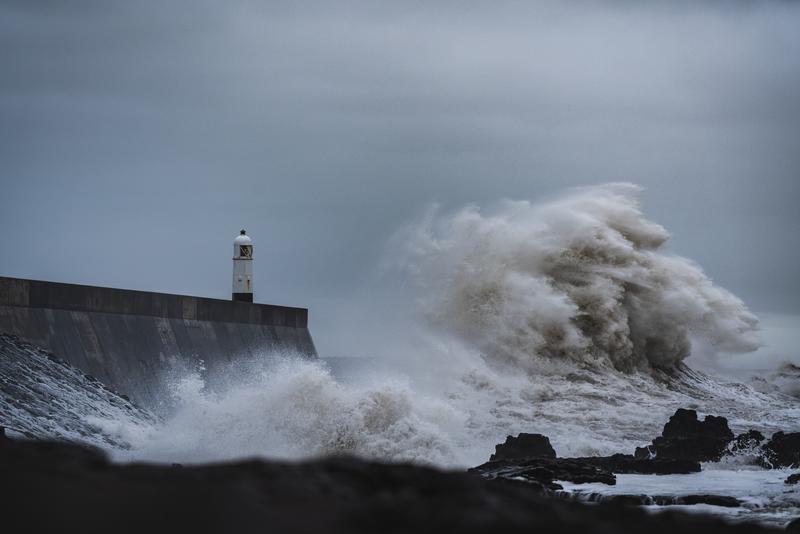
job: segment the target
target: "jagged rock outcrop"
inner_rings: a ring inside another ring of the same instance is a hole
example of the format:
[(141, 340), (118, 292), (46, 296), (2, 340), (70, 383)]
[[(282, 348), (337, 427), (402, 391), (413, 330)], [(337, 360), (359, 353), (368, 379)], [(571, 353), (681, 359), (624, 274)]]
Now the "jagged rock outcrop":
[(756, 451), (759, 446), (763, 443), (766, 438), (761, 432), (754, 430), (749, 430), (749, 431), (738, 435), (733, 439), (728, 446), (728, 454), (735, 454), (745, 452)]
[(497, 444), (495, 454), (490, 456), (490, 461), (469, 470), (489, 479), (524, 481), (535, 485), (543, 490), (558, 490), (562, 487), (555, 481), (566, 481), (578, 484), (597, 482), (612, 485), (616, 484), (615, 473), (626, 474), (682, 474), (700, 472), (701, 466), (697, 461), (667, 458), (651, 459), (636, 458), (631, 455), (617, 454), (606, 457), (558, 458), (546, 435), (521, 433), (516, 437), (508, 436), (503, 444)]
[(479, 474), (488, 479), (522, 480), (535, 483), (549, 490), (558, 490), (563, 488), (553, 481), (560, 480), (579, 484), (597, 482), (612, 485), (616, 484), (616, 478), (613, 473), (601, 467), (575, 459), (562, 459), (539, 457), (535, 458), (509, 458), (490, 461), (477, 467), (470, 469), (470, 472)]
[(681, 409), (677, 410), (665, 425), (661, 436), (654, 439), (651, 445), (637, 448), (634, 455), (638, 458), (678, 459), (701, 462), (718, 461), (723, 455), (734, 436), (728, 425), (727, 418), (708, 415), (702, 422), (698, 419), (696, 410)]
[(791, 485), (800, 483), (800, 472), (796, 473), (794, 473), (788, 476), (786, 480), (785, 479), (785, 484)]
[(495, 459), (469, 470), (490, 479), (498, 479), (521, 480), (537, 484), (546, 490), (558, 490), (562, 488), (555, 481), (567, 481), (577, 484), (597, 482), (612, 485), (616, 484), (615, 474), (686, 474), (701, 471), (700, 463), (686, 460), (662, 459), (651, 460), (647, 459), (637, 459), (630, 455), (616, 454), (608, 457), (556, 458), (535, 457), (531, 458), (511, 458)]
[(770, 468), (775, 468), (790, 467), (795, 468), (800, 467), (800, 432), (788, 433), (780, 432), (776, 432), (768, 442), (763, 446), (762, 450), (763, 456), (761, 461), (764, 466)]
[(502, 444), (496, 445), (495, 452), (490, 458), (490, 460), (521, 458), (556, 458), (556, 453), (551, 444), (548, 437), (540, 434), (520, 433), (517, 437), (507, 436), (506, 441)]

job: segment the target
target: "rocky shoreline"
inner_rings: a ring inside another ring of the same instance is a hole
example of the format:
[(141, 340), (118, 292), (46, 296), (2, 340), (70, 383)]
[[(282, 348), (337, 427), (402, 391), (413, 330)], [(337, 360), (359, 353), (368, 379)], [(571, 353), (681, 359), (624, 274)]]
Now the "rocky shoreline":
[[(730, 496), (709, 494), (671, 495), (636, 495), (628, 494), (604, 495), (593, 493), (578, 495), (561, 491), (563, 487), (558, 480), (575, 484), (598, 483), (615, 485), (617, 474), (687, 474), (701, 471), (701, 462), (717, 462), (726, 456), (749, 453), (753, 458), (753, 462), (765, 469), (800, 467), (800, 433), (776, 432), (768, 441), (760, 432), (753, 430), (735, 436), (728, 426), (727, 418), (709, 415), (700, 421), (695, 410), (678, 409), (665, 425), (661, 435), (653, 439), (650, 445), (636, 448), (633, 455), (617, 454), (605, 457), (558, 458), (547, 437), (539, 434), (521, 434), (517, 436), (508, 436), (505, 442), (496, 446), (496, 450), (488, 462), (469, 470), (489, 480), (502, 479), (528, 483), (541, 492), (568, 498), (579, 498), (587, 502), (610, 502), (634, 505), (657, 505), (661, 506), (705, 504), (733, 508), (743, 505), (740, 500)], [(786, 485), (800, 483), (800, 473), (794, 473), (785, 480)]]
[(0, 470), (3, 474), (3, 524), (13, 532), (139, 532), (168, 529), (193, 532), (239, 532), (272, 531), (286, 533), (328, 532), (332, 533), (401, 532), (546, 532), (585, 533), (596, 532), (670, 534), (683, 529), (694, 529), (709, 534), (720, 532), (757, 533), (775, 531), (749, 522), (732, 525), (711, 516), (670, 512), (654, 515), (620, 501), (588, 505), (550, 497), (532, 485), (505, 479), (486, 480), (464, 472), (446, 472), (413, 465), (389, 465), (347, 458), (335, 458), (293, 464), (255, 461), (200, 466), (114, 465), (99, 451), (62, 443), (3, 440), (0, 444)]
[[(725, 495), (576, 495), (563, 492), (558, 482), (615, 484), (617, 473), (677, 474), (698, 472), (701, 462), (739, 452), (748, 438), (733, 437), (724, 418), (697, 419), (695, 411), (678, 410), (651, 445), (634, 453), (590, 458), (558, 458), (546, 436), (525, 433), (499, 444), (490, 461), (467, 472), (447, 472), (420, 466), (375, 463), (351, 458), (334, 458), (298, 463), (251, 461), (200, 466), (112, 464), (101, 451), (72, 444), (9, 439), (0, 434), (0, 465), (5, 489), (3, 522), (15, 531), (136, 532), (166, 527), (196, 532), (275, 530), (279, 532), (529, 532), (533, 530), (574, 533), (607, 532), (622, 533), (647, 531), (654, 534), (690, 529), (708, 534), (718, 532), (775, 532), (770, 527), (746, 522), (728, 523), (717, 517), (673, 511), (651, 514), (637, 505), (705, 505), (739, 507), (739, 500)], [(765, 468), (800, 465), (797, 434), (776, 433), (770, 440), (758, 440), (759, 462)], [(786, 529), (800, 532), (800, 522), (794, 521)]]

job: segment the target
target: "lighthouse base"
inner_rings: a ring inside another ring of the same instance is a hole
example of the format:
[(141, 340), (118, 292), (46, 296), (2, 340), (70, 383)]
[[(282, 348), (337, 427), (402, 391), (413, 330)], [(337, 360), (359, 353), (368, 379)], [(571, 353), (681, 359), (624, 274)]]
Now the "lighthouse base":
[(244, 302), (253, 303), (253, 293), (232, 293), (232, 301)]

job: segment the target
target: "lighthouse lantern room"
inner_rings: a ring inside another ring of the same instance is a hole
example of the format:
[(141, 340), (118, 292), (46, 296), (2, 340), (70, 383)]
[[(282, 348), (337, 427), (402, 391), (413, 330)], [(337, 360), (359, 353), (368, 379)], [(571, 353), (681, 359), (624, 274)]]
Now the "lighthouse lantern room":
[(234, 241), (233, 271), (232, 294), (232, 300), (244, 302), (253, 302), (253, 243), (250, 237), (246, 235), (246, 231), (243, 229)]

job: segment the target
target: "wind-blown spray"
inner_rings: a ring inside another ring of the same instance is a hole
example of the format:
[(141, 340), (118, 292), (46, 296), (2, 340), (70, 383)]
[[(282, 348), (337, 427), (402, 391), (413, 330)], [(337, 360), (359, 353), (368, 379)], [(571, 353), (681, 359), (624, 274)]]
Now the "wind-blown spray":
[(697, 264), (663, 250), (670, 234), (661, 226), (647, 219), (640, 210), (639, 187), (632, 184), (612, 184), (576, 190), (559, 199), (539, 206), (526, 201), (506, 202), (489, 214), (470, 206), (447, 216), (434, 209), (421, 221), (400, 233), (405, 253), (399, 262), (421, 289), (423, 310), (428, 320), (472, 343), (492, 359), (528, 369), (538, 369), (544, 361), (566, 359), (584, 363), (607, 365), (625, 371), (674, 366), (690, 354), (692, 336), (701, 336), (723, 352), (746, 352), (758, 348), (757, 319), (735, 295), (714, 285)]

